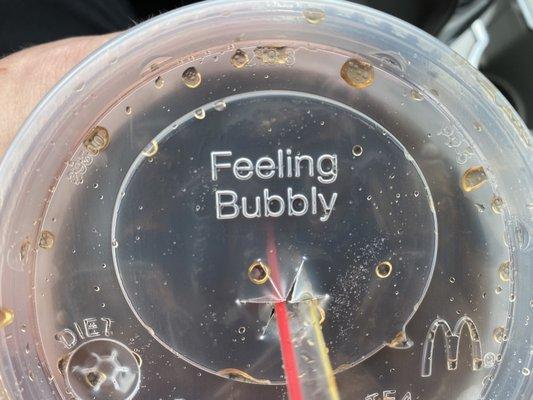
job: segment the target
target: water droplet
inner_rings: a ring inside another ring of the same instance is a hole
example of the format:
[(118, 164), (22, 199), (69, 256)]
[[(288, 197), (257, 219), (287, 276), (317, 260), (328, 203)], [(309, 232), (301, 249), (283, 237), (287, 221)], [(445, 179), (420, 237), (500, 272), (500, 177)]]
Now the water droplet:
[(477, 167), (472, 167), (465, 171), (461, 179), (461, 185), (462, 189), (466, 192), (470, 192), (477, 189), (483, 185), (487, 181), (487, 177), (484, 170), (483, 166), (475, 166)]
[(164, 83), (163, 77), (159, 76), (155, 79), (154, 83), (155, 87), (159, 89), (163, 87)]
[(340, 74), (343, 80), (350, 85), (358, 89), (363, 89), (371, 85), (374, 81), (374, 67), (369, 63), (365, 61), (357, 59), (349, 59), (342, 65), (341, 69)]
[(117, 248), (118, 246), (118, 241), (116, 239), (112, 239), (112, 242), (111, 243), (113, 248)]
[(456, 281), (454, 277), (450, 277), (449, 280), (449, 282), (453, 284), (454, 282), (455, 284), (455, 280)]
[(410, 92), (410, 97), (415, 101), (420, 101), (424, 100), (424, 98), (421, 92), (416, 89), (412, 89)]
[(205, 118), (206, 114), (204, 109), (203, 108), (199, 108), (194, 111), (194, 115), (196, 119), (201, 120), (203, 120)]
[(386, 278), (390, 276), (392, 272), (392, 267), (393, 269), (391, 262), (387, 261), (382, 261), (376, 266), (375, 271), (376, 275), (380, 278)]
[(481, 132), (482, 130), (482, 126), (479, 122), (475, 121), (473, 125), (474, 125), (474, 129), (478, 132)]
[(151, 140), (151, 141), (145, 148), (142, 152), (142, 154), (146, 157), (150, 157), (148, 158), (154, 157), (157, 153), (159, 148), (158, 143), (156, 140)]
[(508, 282), (510, 279), (510, 262), (508, 261), (504, 261), (506, 262), (501, 263), (498, 269), (498, 273), (501, 280), (505, 282)]
[(504, 205), (502, 198), (500, 197), (494, 196), (491, 203), (491, 208), (494, 213), (498, 214), (502, 214), (503, 208), (503, 203)]
[(219, 100), (214, 103), (214, 106), (215, 110), (220, 111), (224, 111), (226, 108), (226, 104), (223, 100)]
[(483, 358), (484, 366), (487, 368), (493, 368), (496, 362), (496, 356), (494, 353), (490, 352), (489, 352), (484, 355), (484, 360)]
[(94, 155), (97, 155), (101, 151), (105, 149), (109, 144), (110, 140), (108, 130), (102, 127), (98, 126), (92, 130), (84, 140), (83, 143), (87, 150)]
[(249, 58), (246, 52), (240, 49), (237, 49), (231, 58), (231, 63), (235, 68), (239, 69), (244, 67), (245, 66), (249, 63)]
[(270, 274), (269, 269), (267, 265), (260, 261), (255, 261), (257, 262), (252, 263), (248, 269), (248, 277), (254, 284), (261, 285), (267, 282), (269, 278)]
[(9, 325), (13, 322), (14, 318), (14, 313), (12, 310), (5, 308), (0, 308), (0, 328), (3, 328)]
[[(289, 61), (293, 52), (292, 49), (288, 48), (284, 46), (279, 47), (275, 46), (260, 46), (254, 49), (254, 53), (257, 59), (265, 64), (289, 64)], [(269, 75), (265, 75), (265, 78), (268, 79)]]
[(29, 240), (25, 240), (21, 245), (20, 250), (19, 257), (20, 255), (20, 261), (25, 264), (26, 263), (27, 263), (31, 249), (31, 243)]
[(522, 370), (522, 374), (525, 376), (529, 376), (530, 374), (530, 370), (526, 367), (525, 366)]
[(240, 334), (244, 334), (246, 332), (246, 328), (243, 326), (242, 326), (238, 328), (238, 333)]
[(485, 211), (485, 207), (484, 205), (479, 203), (475, 203), (475, 205), (476, 209), (480, 212), (484, 212)]
[(357, 157), (361, 156), (363, 153), (363, 147), (360, 145), (354, 145), (352, 149), (352, 154)]
[(501, 326), (498, 327), (493, 330), (493, 339), (498, 343), (502, 343), (507, 340), (507, 336), (505, 330), (505, 328)]
[(318, 24), (325, 20), (325, 16), (326, 16), (324, 11), (320, 9), (314, 8), (310, 8), (303, 11), (303, 14), (306, 21), (311, 24)]
[(95, 292), (99, 292), (100, 291), (100, 287), (97, 285), (95, 286), (93, 287), (95, 288), (93, 288)]
[(131, 115), (132, 111), (132, 110), (131, 106), (126, 106), (125, 108), (125, 112), (127, 115)]
[(195, 67), (188, 67), (182, 74), (182, 80), (187, 87), (192, 88), (196, 88), (201, 84), (202, 78), (200, 72), (199, 73)]
[(497, 294), (500, 294), (503, 290), (504, 289), (500, 286), (497, 286), (495, 290), (496, 295)]
[(55, 238), (53, 234), (49, 231), (45, 230), (43, 230), (40, 237), (39, 242), (39, 247), (43, 248), (44, 249), (50, 249), (53, 247)]

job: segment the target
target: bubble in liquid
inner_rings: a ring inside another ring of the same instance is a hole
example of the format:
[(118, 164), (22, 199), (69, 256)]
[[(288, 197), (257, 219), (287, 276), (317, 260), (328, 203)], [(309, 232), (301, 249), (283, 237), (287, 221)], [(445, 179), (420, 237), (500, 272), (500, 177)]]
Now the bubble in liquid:
[(496, 342), (501, 344), (502, 343), (507, 340), (507, 336), (505, 330), (505, 328), (501, 326), (498, 327), (493, 330), (493, 338)]
[(497, 214), (502, 214), (503, 208), (503, 201), (501, 197), (499, 197), (495, 196), (492, 200), (491, 205), (492, 211)]
[(392, 264), (388, 261), (382, 261), (376, 266), (375, 271), (376, 275), (380, 278), (386, 278), (390, 276), (392, 271)]
[(55, 238), (53, 234), (49, 231), (45, 230), (43, 230), (40, 237), (39, 242), (39, 247), (43, 248), (44, 249), (50, 249), (53, 247)]
[(306, 21), (311, 24), (318, 24), (325, 20), (325, 16), (326, 16), (324, 11), (320, 9), (314, 8), (310, 8), (303, 11), (303, 14)]
[(200, 108), (196, 110), (195, 109), (194, 114), (195, 118), (199, 120), (203, 120), (205, 118), (206, 114), (204, 109), (202, 108)]
[(14, 311), (6, 308), (0, 308), (0, 328), (3, 328), (10, 325), (13, 322), (14, 318)]
[(374, 67), (369, 63), (365, 61), (357, 59), (349, 59), (341, 66), (340, 74), (343, 80), (351, 86), (359, 89), (363, 89), (371, 85), (374, 81)]
[(182, 74), (182, 80), (187, 87), (192, 88), (196, 88), (201, 84), (202, 78), (200, 72), (199, 73), (195, 67), (188, 67)]
[(360, 145), (354, 145), (352, 149), (352, 154), (357, 157), (361, 156), (363, 152), (363, 147)]
[(483, 185), (487, 180), (487, 176), (482, 166), (476, 166), (470, 168), (466, 170), (461, 179), (461, 185), (462, 189), (466, 192), (470, 192), (477, 189)]
[(239, 69), (245, 67), (249, 62), (249, 58), (246, 52), (240, 49), (237, 49), (231, 58), (231, 63), (235, 68)]
[(110, 139), (108, 131), (104, 127), (97, 126), (90, 132), (84, 140), (83, 143), (86, 148), (91, 154), (96, 155), (103, 150), (108, 147)]
[(501, 263), (498, 269), (499, 276), (502, 281), (507, 282), (510, 280), (510, 262), (508, 261), (504, 261), (506, 262)]
[[(260, 46), (253, 50), (256, 58), (260, 61), (266, 64), (287, 64), (290, 58), (291, 54), (291, 49), (284, 46), (279, 47), (275, 46)], [(267, 76), (264, 77), (267, 78)]]

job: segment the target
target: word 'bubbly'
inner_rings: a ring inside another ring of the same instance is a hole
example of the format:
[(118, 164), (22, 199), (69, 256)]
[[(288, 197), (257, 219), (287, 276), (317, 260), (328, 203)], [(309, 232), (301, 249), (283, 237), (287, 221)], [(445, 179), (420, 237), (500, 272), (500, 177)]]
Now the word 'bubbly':
[[(279, 179), (316, 178), (319, 184), (328, 185), (336, 181), (338, 175), (337, 162), (337, 154), (323, 154), (315, 158), (309, 155), (293, 155), (291, 149), (278, 149), (274, 158), (266, 156), (261, 157), (254, 161), (246, 157), (234, 158), (232, 151), (211, 151), (211, 179), (215, 182), (224, 174), (232, 174), (233, 178), (239, 181), (247, 181), (253, 179), (266, 180)], [(286, 187), (282, 193), (273, 193), (267, 188), (262, 189), (260, 193), (252, 198), (244, 196), (240, 197), (234, 190), (227, 189), (215, 191), (216, 219), (224, 220), (237, 218), (241, 215), (246, 218), (293, 216), (303, 216), (310, 212), (313, 215), (320, 215), (320, 220), (324, 222), (329, 219), (333, 210), (338, 196), (336, 192), (329, 195), (320, 192), (316, 186), (311, 186), (308, 193), (297, 193), (290, 187)]]

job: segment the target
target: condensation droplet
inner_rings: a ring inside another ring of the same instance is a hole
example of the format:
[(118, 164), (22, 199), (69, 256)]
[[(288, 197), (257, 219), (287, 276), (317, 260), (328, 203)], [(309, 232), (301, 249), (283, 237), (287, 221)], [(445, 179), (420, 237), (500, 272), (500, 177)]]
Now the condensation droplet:
[(376, 275), (380, 278), (386, 278), (390, 276), (392, 272), (392, 267), (393, 269), (391, 262), (387, 261), (382, 261), (376, 266), (375, 271)]
[[(294, 52), (293, 50), (284, 46), (279, 47), (277, 46), (260, 46), (254, 49), (254, 53), (257, 59), (265, 64), (289, 64), (289, 61)], [(268, 79), (268, 74), (264, 77)]]
[(473, 125), (474, 125), (474, 129), (478, 132), (481, 132), (482, 130), (482, 126), (479, 122), (475, 121)]
[(226, 104), (223, 100), (219, 100), (214, 103), (214, 109), (218, 111), (224, 111), (226, 108)]
[(482, 212), (486, 211), (485, 210), (485, 206), (483, 204), (479, 203), (475, 203), (475, 208), (476, 206), (477, 211)]
[(27, 263), (31, 249), (31, 243), (29, 240), (25, 240), (21, 245), (20, 250), (19, 257), (20, 255), (20, 261), (25, 264)]
[(39, 247), (43, 248), (44, 249), (50, 249), (53, 247), (55, 238), (53, 234), (49, 231), (45, 230), (43, 230), (40, 237), (39, 242)]
[(450, 277), (449, 280), (449, 282), (453, 284), (454, 282), (455, 284), (455, 280), (456, 281), (454, 277)]
[(357, 59), (349, 59), (341, 66), (340, 74), (343, 80), (351, 86), (359, 89), (363, 89), (371, 85), (374, 81), (374, 67), (369, 63), (365, 61)]
[(522, 370), (522, 374), (525, 376), (529, 376), (530, 374), (530, 370), (526, 367), (525, 366)]
[(112, 242), (111, 243), (113, 248), (117, 248), (118, 246), (118, 241), (116, 239), (112, 239)]
[(507, 336), (505, 330), (505, 328), (501, 326), (498, 327), (493, 330), (493, 339), (498, 343), (502, 343), (507, 340)]
[(127, 115), (131, 115), (132, 111), (132, 110), (131, 106), (126, 106), (125, 108), (125, 112)]
[(156, 140), (151, 140), (151, 141), (145, 148), (142, 152), (142, 154), (146, 157), (154, 157), (157, 153), (159, 148), (158, 143)]
[(410, 97), (415, 101), (420, 101), (424, 100), (424, 98), (421, 92), (416, 89), (412, 89), (410, 92)]
[(235, 68), (239, 69), (245, 67), (249, 62), (249, 58), (246, 52), (240, 49), (237, 49), (231, 58), (230, 62)]
[(0, 328), (3, 328), (9, 325), (13, 322), (14, 318), (14, 311), (6, 308), (0, 308)]
[(324, 11), (320, 9), (314, 8), (310, 8), (303, 11), (303, 14), (306, 21), (311, 24), (318, 24), (324, 21), (326, 15)]
[(483, 185), (487, 181), (487, 177), (484, 170), (483, 166), (475, 166), (477, 167), (472, 167), (466, 170), (461, 179), (461, 185), (462, 189), (466, 192), (470, 192), (477, 189)]
[(242, 326), (238, 328), (238, 333), (240, 334), (244, 334), (246, 332), (246, 328), (243, 326)]
[(194, 115), (196, 119), (201, 120), (203, 120), (205, 118), (206, 114), (204, 109), (203, 108), (199, 108), (194, 111)]
[(159, 76), (155, 79), (154, 83), (155, 87), (159, 89), (163, 87), (164, 83), (164, 79), (160, 76)]
[(501, 263), (498, 269), (498, 273), (501, 280), (505, 282), (508, 282), (510, 279), (510, 262), (508, 261), (504, 261), (506, 262)]
[(502, 214), (503, 208), (503, 201), (501, 197), (496, 196), (492, 198), (491, 204), (491, 208), (494, 213), (498, 214)]
[(487, 368), (493, 368), (496, 362), (496, 356), (493, 352), (489, 352), (485, 354), (483, 358), (484, 366)]
[(192, 88), (196, 88), (201, 84), (202, 78), (200, 72), (199, 73), (195, 67), (188, 67), (182, 74), (182, 80), (187, 87)]
[(102, 127), (97, 126), (90, 132), (83, 142), (84, 145), (88, 151), (94, 155), (96, 155), (103, 150), (109, 145), (110, 140), (108, 130)]
[(354, 145), (352, 149), (352, 154), (357, 157), (361, 156), (363, 153), (363, 147), (360, 145)]

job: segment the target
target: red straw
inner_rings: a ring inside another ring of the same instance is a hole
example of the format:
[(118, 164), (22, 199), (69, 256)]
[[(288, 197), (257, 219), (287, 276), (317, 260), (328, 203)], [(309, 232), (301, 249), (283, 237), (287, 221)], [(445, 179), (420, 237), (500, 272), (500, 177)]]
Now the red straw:
[[(293, 347), (286, 302), (276, 302), (274, 306), (276, 319), (278, 327), (283, 364), (285, 372), (287, 387), (290, 400), (303, 400), (303, 397), (298, 376), (298, 369), (295, 351)], [(276, 287), (280, 290), (280, 279), (277, 252), (272, 225), (269, 224), (267, 235), (267, 258), (268, 264), (271, 269), (273, 282)]]

